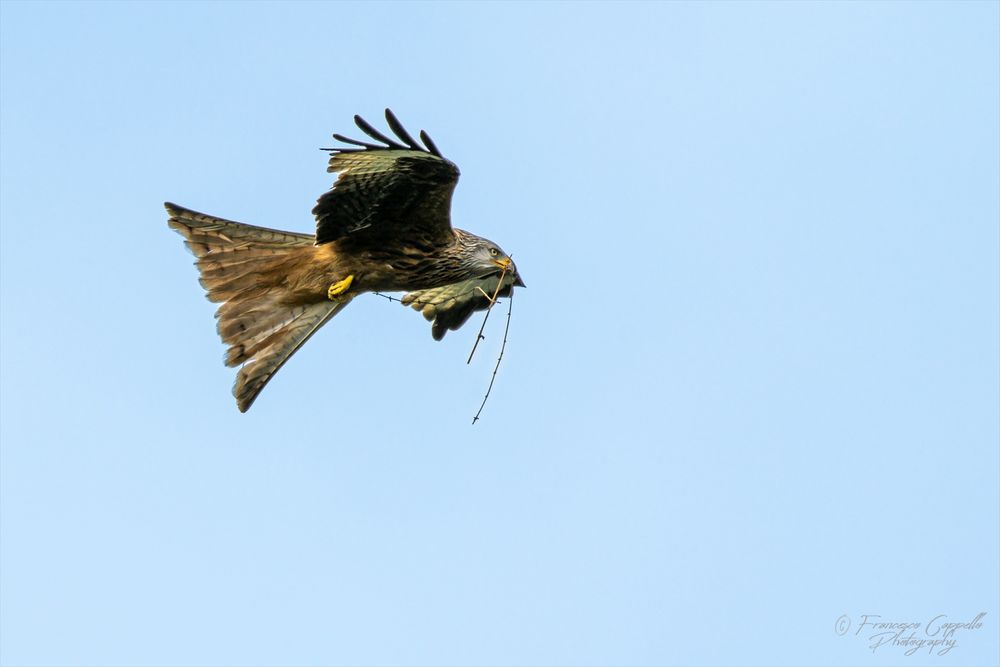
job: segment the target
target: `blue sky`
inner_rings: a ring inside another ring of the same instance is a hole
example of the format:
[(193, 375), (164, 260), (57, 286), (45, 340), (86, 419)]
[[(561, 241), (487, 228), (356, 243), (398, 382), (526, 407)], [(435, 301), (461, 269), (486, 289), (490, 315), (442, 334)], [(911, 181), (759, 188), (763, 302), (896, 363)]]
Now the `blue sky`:
[[(0, 663), (7, 665), (828, 665), (979, 665), (1000, 663), (1000, 7), (997, 3), (405, 4), (1, 3), (0, 8), (0, 398)], [(166, 227), (163, 200), (262, 226), (308, 232), (313, 201), (331, 185), (323, 152), (332, 132), (353, 133), (353, 113), (376, 121), (389, 105), (412, 131), (423, 128), (462, 170), (452, 219), (511, 251), (529, 288), (516, 294), (507, 352), (481, 423), (471, 426), (498, 351), (504, 318), (492, 317), (475, 362), (465, 366), (477, 324), (434, 342), (421, 316), (376, 297), (359, 298), (290, 360), (245, 416), (236, 410), (212, 315), (180, 238)], [(899, 624), (970, 621), (982, 611), (982, 627), (958, 630), (945, 656), (873, 643), (863, 613)]]

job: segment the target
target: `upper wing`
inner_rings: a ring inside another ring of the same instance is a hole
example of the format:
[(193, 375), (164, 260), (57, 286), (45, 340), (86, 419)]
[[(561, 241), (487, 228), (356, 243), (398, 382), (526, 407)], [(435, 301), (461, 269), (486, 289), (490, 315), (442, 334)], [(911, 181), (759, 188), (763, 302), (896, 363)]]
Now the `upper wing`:
[(453, 163), (443, 158), (434, 143), (424, 131), (419, 134), (426, 148), (413, 139), (390, 111), (386, 109), (387, 122), (402, 144), (382, 134), (359, 116), (354, 116), (358, 127), (381, 145), (358, 141), (334, 133), (334, 138), (354, 147), (324, 149), (332, 152), (327, 172), (340, 172), (333, 188), (319, 198), (313, 212), (317, 220), (316, 244), (321, 244), (340, 239), (365, 247), (412, 245), (431, 247), (448, 244), (452, 241), (450, 214), (451, 197), (459, 176), (459, 170)]
[[(435, 340), (441, 340), (448, 330), (458, 330), (474, 312), (484, 310), (489, 307), (492, 295), (497, 292), (499, 275), (492, 274), (486, 276), (473, 278), (439, 287), (410, 292), (404, 295), (401, 301), (403, 305), (408, 305), (421, 312), (428, 321), (432, 321), (432, 335)], [(499, 298), (509, 296), (517, 279), (515, 273), (506, 273), (503, 277), (503, 284), (498, 293)]]

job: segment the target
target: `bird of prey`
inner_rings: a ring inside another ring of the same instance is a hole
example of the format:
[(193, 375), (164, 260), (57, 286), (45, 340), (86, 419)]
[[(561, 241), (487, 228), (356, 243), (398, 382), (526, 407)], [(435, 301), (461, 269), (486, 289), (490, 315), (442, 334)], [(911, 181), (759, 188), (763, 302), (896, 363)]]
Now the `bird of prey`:
[(496, 296), (510, 296), (514, 286), (525, 286), (511, 258), (496, 243), (450, 225), (450, 202), (460, 173), (455, 164), (445, 158), (425, 131), (419, 134), (422, 144), (413, 139), (388, 108), (384, 114), (395, 139), (388, 137), (359, 116), (353, 117), (358, 127), (376, 143), (332, 135), (346, 147), (330, 148), (328, 171), (339, 174), (331, 189), (320, 197), (312, 212), (316, 219), (316, 235), (257, 227), (196, 212), (168, 202), (169, 226), (184, 236), (187, 246), (193, 253), (208, 300), (221, 304), (216, 313), (218, 333), (228, 346), (225, 364), (240, 367), (233, 389), (239, 410), (244, 413), (281, 366), (324, 324), (364, 292), (406, 292), (401, 301), (419, 311), (432, 323), (432, 338), (440, 341), (448, 330), (457, 330), (475, 312), (488, 308)]

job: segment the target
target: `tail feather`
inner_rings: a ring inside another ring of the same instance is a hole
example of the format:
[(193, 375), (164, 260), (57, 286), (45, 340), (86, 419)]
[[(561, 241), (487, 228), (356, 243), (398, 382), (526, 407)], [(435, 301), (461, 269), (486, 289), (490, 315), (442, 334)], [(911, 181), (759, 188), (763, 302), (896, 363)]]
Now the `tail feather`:
[(300, 314), (302, 307), (294, 310), (279, 309), (269, 303), (265, 306), (243, 311), (234, 316), (219, 319), (217, 329), (220, 336), (223, 340), (241, 338), (244, 345), (262, 333), (268, 332), (287, 324), (296, 316)]
[[(243, 364), (238, 373), (233, 389), (240, 412), (246, 412), (264, 387), (291, 356), (320, 328), (330, 319), (347, 306), (352, 298), (344, 298), (339, 301), (314, 304), (303, 307), (300, 314), (254, 346), (251, 351), (244, 349), (242, 344), (236, 344), (230, 347), (227, 357), (227, 365)], [(241, 361), (229, 363), (229, 354)]]
[(203, 256), (198, 263), (204, 279), (213, 280), (221, 280), (226, 278), (242, 276), (249, 271), (259, 270), (266, 267), (273, 257), (281, 255), (281, 251), (268, 251), (262, 249), (259, 255), (250, 255), (243, 253), (236, 255), (232, 253), (221, 255), (223, 259), (217, 259), (215, 254)]
[(187, 209), (167, 201), (165, 207), (170, 215), (169, 225), (184, 235), (188, 246), (199, 258), (210, 252), (217, 255), (221, 253), (238, 252), (248, 249), (262, 250), (269, 246), (275, 249), (279, 249), (294, 245), (301, 246), (310, 246), (314, 244), (315, 237), (311, 235), (282, 231), (249, 225), (212, 216)]
[(227, 365), (235, 366), (255, 357), (274, 344), (287, 333), (289, 327), (299, 321), (313, 316), (316, 304), (291, 307), (273, 306), (269, 309), (257, 309), (218, 322), (218, 333), (223, 340), (235, 342), (227, 357)]
[(288, 273), (301, 263), (302, 248), (314, 246), (314, 236), (257, 227), (210, 216), (167, 203), (166, 208), (170, 215), (169, 226), (184, 236), (187, 247), (196, 255), (202, 285), (209, 300), (221, 304), (216, 312), (218, 333), (229, 347), (226, 356), (227, 366), (240, 366), (233, 389), (240, 410), (245, 412), (268, 382), (280, 368), (320, 327), (348, 304), (352, 298), (346, 297), (334, 302), (322, 299), (306, 303), (292, 298), (288, 286)]

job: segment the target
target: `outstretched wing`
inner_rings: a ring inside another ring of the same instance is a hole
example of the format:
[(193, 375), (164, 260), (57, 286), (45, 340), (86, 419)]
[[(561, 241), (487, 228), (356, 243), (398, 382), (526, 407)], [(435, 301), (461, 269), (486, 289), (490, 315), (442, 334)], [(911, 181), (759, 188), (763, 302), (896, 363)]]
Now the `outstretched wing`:
[[(409, 292), (401, 298), (402, 305), (408, 305), (421, 312), (428, 321), (432, 321), (432, 335), (435, 340), (441, 340), (448, 330), (458, 330), (474, 312), (484, 310), (490, 306), (490, 297), (497, 292), (499, 273), (473, 278), (440, 287)], [(498, 293), (499, 298), (510, 296), (513, 286), (518, 279), (514, 273), (508, 272), (503, 275), (503, 284)]]
[(358, 248), (411, 246), (430, 250), (452, 242), (450, 215), (451, 198), (459, 176), (459, 168), (443, 157), (428, 135), (421, 131), (422, 146), (408, 134), (390, 110), (386, 109), (386, 120), (399, 141), (387, 137), (359, 116), (354, 116), (357, 126), (379, 144), (358, 141), (334, 133), (334, 138), (352, 147), (324, 149), (332, 152), (327, 172), (340, 172), (330, 191), (321, 196), (313, 210), (317, 223), (316, 243), (321, 244), (336, 240)]

